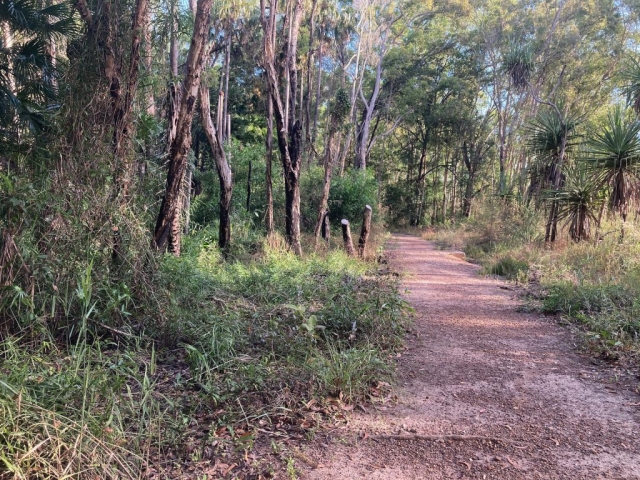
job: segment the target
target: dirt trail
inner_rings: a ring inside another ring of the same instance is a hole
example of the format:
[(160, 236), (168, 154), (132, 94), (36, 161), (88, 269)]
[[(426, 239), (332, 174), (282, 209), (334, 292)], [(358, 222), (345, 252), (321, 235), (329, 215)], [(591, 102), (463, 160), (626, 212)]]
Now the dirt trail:
[[(606, 372), (575, 352), (568, 332), (542, 316), (517, 312), (518, 301), (504, 282), (476, 275), (478, 268), (416, 237), (395, 235), (390, 248), (392, 264), (407, 273), (403, 286), (410, 291), (405, 295), (416, 310), (415, 335), (408, 341), (408, 349), (399, 362), (400, 391), (398, 403), (383, 411), (355, 414), (346, 428), (315, 440), (302, 455), (308, 460), (300, 477), (307, 479), (446, 479), (467, 478), (490, 479), (640, 479), (640, 398), (629, 390), (615, 386)], [(311, 468), (312, 459), (318, 462), (317, 468)]]

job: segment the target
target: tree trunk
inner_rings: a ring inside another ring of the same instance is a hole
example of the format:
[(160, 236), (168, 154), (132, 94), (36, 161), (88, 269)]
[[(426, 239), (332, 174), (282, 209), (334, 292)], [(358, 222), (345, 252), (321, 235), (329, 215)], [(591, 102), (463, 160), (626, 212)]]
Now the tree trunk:
[(191, 190), (193, 175), (193, 169), (196, 167), (193, 165), (189, 165), (187, 170), (184, 193), (185, 203), (184, 207), (185, 217), (184, 234), (187, 235), (189, 234), (190, 224), (190, 217), (191, 195)]
[(300, 235), (300, 197), (299, 182), (301, 153), (300, 149), (302, 128), (296, 114), (296, 104), (298, 88), (297, 77), (297, 47), (303, 8), (302, 0), (291, 0), (296, 3), (291, 6), (292, 15), (286, 17), (286, 24), (283, 28), (289, 31), (283, 48), (284, 58), (284, 75), (286, 85), (284, 103), (279, 89), (283, 82), (282, 75), (278, 74), (275, 44), (275, 37), (277, 17), (277, 0), (270, 0), (269, 17), (266, 16), (265, 0), (261, 0), (261, 21), (264, 31), (264, 63), (269, 94), (272, 100), (285, 182), (285, 232), (287, 243), (297, 256), (302, 254)]
[[(144, 62), (147, 73), (149, 75), (152, 69), (153, 62), (152, 41), (152, 35), (153, 31), (150, 19), (150, 9), (147, 7), (147, 17), (145, 21), (144, 39), (145, 43), (145, 57)], [(146, 90), (145, 109), (147, 114), (151, 116), (156, 116), (156, 109), (153, 88), (147, 85)]]
[[(231, 170), (226, 158), (223, 145), (222, 132), (216, 130), (211, 117), (210, 108), (210, 95), (209, 88), (204, 84), (200, 84), (200, 98), (202, 125), (210, 145), (216, 166), (218, 174), (220, 186), (220, 198), (219, 202), (220, 212), (218, 245), (223, 250), (229, 248), (231, 230), (230, 221), (230, 213), (233, 183)], [(222, 106), (220, 104), (217, 109), (221, 110)]]
[(358, 252), (360, 257), (364, 259), (366, 246), (370, 231), (371, 227), (372, 209), (370, 205), (366, 205), (363, 214), (363, 221), (361, 229), (358, 245)]
[(322, 227), (321, 231), (322, 237), (327, 243), (329, 246), (330, 242), (330, 222), (329, 213), (327, 212), (324, 216), (322, 223)]
[(154, 233), (154, 241), (157, 249), (165, 249), (171, 235), (171, 245), (180, 245), (180, 229), (175, 230), (171, 228), (180, 212), (183, 182), (188, 160), (187, 155), (191, 145), (191, 126), (200, 84), (200, 80), (207, 50), (206, 46), (209, 34), (210, 17), (212, 0), (198, 0), (197, 10), (192, 40), (187, 59), (184, 89), (177, 118), (176, 135), (169, 147), (169, 164), (165, 194), (163, 198), (158, 216)]
[(311, 164), (313, 145), (311, 142), (311, 133), (310, 129), (311, 121), (311, 106), (312, 78), (312, 72), (313, 60), (316, 52), (315, 45), (315, 16), (317, 4), (317, 0), (312, 0), (312, 6), (309, 18), (309, 50), (307, 55), (306, 74), (306, 88), (302, 99), (301, 110), (304, 114), (304, 121), (302, 122), (305, 126), (305, 133), (304, 138), (308, 145), (306, 149), (306, 154), (308, 158), (308, 165)]
[[(463, 214), (466, 218), (470, 217), (473, 195), (475, 178), (475, 161), (472, 162), (469, 153), (469, 149), (466, 140), (463, 144), (463, 160), (469, 174), (463, 199)], [(471, 149), (472, 153), (474, 150), (473, 145), (472, 143)]]
[(228, 127), (230, 123), (228, 123), (228, 107), (229, 87), (230, 67), (231, 41), (231, 36), (229, 38), (226, 51), (225, 64), (225, 76), (224, 95), (224, 99), (222, 115), (222, 123), (218, 123), (218, 129), (221, 130), (221, 135), (222, 139), (230, 141), (230, 130)]
[(350, 256), (355, 256), (355, 251), (353, 245), (350, 229), (349, 221), (343, 218), (341, 221), (343, 237), (344, 246), (346, 253)]
[(311, 135), (311, 142), (313, 146), (317, 137), (317, 127), (319, 115), (319, 107), (321, 90), (322, 78), (322, 49), (323, 31), (323, 27), (319, 28), (318, 53), (318, 65), (315, 89), (315, 98), (313, 120), (313, 127)]
[(382, 72), (382, 65), (386, 50), (386, 37), (384, 37), (381, 44), (379, 53), (375, 79), (374, 88), (367, 102), (362, 91), (362, 83), (360, 86), (359, 93), (364, 106), (361, 122), (356, 126), (357, 133), (355, 149), (356, 153), (354, 167), (362, 170), (366, 169), (369, 146), (371, 145), (370, 138), (370, 128), (381, 88), (382, 80), (381, 76)]
[(266, 100), (267, 106), (267, 132), (265, 141), (266, 145), (266, 167), (265, 176), (266, 200), (265, 223), (266, 230), (268, 235), (272, 233), (274, 229), (273, 208), (272, 177), (273, 143), (273, 105), (271, 97), (268, 95)]
[(330, 128), (329, 136), (327, 140), (324, 157), (324, 176), (322, 196), (320, 202), (314, 235), (316, 244), (318, 242), (325, 217), (328, 213), (328, 202), (330, 190), (333, 166), (331, 146), (335, 132), (333, 125)]
[(252, 163), (250, 160), (249, 164), (247, 182), (247, 188), (246, 207), (246, 211), (250, 211), (251, 202), (251, 198), (252, 174)]

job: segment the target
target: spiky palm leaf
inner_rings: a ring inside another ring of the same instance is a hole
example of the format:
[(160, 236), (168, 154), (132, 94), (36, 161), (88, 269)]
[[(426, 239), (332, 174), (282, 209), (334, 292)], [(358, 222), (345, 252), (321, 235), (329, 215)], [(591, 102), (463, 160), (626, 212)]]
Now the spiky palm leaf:
[(8, 28), (10, 37), (14, 39), (14, 44), (4, 44), (0, 39), (0, 150), (11, 148), (17, 137), (17, 132), (25, 128), (34, 131), (41, 130), (46, 124), (46, 117), (56, 96), (56, 72), (49, 48), (51, 43), (65, 36), (73, 35), (77, 30), (77, 24), (73, 18), (73, 10), (70, 3), (64, 2), (42, 8), (40, 4), (33, 0), (0, 0), (0, 21)]
[(577, 129), (581, 122), (581, 117), (568, 114), (562, 119), (554, 109), (540, 110), (536, 117), (525, 127), (526, 144), (529, 151), (535, 155), (536, 162), (530, 171), (531, 179), (530, 195), (536, 195), (542, 190), (548, 188), (552, 184), (560, 166), (564, 159), (559, 159), (562, 148), (563, 139), (565, 139), (564, 152), (566, 158), (582, 141)]
[(558, 190), (550, 190), (545, 193), (545, 198), (558, 204), (557, 218), (559, 221), (566, 220), (566, 225), (569, 225), (569, 233), (572, 239), (577, 242), (590, 239), (591, 233), (591, 224), (597, 221), (595, 213), (601, 201), (599, 194), (600, 190), (598, 184), (585, 168), (577, 166), (564, 166), (563, 171), (566, 181), (564, 186)]
[(512, 43), (504, 57), (503, 62), (503, 69), (508, 73), (515, 88), (522, 90), (527, 86), (531, 75), (534, 69), (534, 56), (532, 48), (530, 46), (517, 43)]
[(626, 217), (628, 206), (638, 193), (638, 169), (640, 165), (640, 121), (627, 114), (623, 109), (618, 106), (609, 114), (607, 123), (602, 132), (594, 134), (588, 143), (588, 149), (583, 160), (587, 166), (591, 168), (600, 184), (609, 186), (611, 190), (610, 199), (610, 206), (612, 211), (619, 212), (624, 220)]
[(629, 58), (621, 71), (620, 76), (624, 84), (623, 91), (626, 96), (627, 104), (633, 108), (637, 115), (640, 115), (640, 62), (634, 58)]

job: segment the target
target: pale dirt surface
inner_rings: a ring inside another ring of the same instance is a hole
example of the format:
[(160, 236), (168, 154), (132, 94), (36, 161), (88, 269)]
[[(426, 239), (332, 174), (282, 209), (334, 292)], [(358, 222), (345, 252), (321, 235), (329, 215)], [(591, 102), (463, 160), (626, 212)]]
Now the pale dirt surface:
[(325, 435), (320, 435), (303, 450), (301, 457), (307, 461), (296, 461), (302, 479), (572, 479), (640, 479), (640, 397), (632, 391), (616, 385), (603, 368), (594, 366), (587, 357), (576, 353), (570, 333), (542, 315), (517, 312), (520, 301), (504, 281), (478, 276), (477, 267), (416, 237), (395, 235), (390, 245), (390, 263), (394, 268), (406, 272), (402, 286), (407, 289), (406, 298), (416, 310), (415, 324), (405, 352), (398, 362), (399, 387), (398, 402), (392, 405), (353, 415), (346, 427)]

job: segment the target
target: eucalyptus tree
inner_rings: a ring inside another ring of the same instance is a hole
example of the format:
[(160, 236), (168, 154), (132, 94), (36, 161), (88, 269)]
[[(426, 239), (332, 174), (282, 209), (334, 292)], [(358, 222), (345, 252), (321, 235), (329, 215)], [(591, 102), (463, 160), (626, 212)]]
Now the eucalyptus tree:
[(169, 153), (167, 179), (165, 192), (157, 219), (154, 234), (154, 241), (157, 249), (163, 249), (168, 245), (170, 251), (176, 255), (180, 255), (180, 246), (181, 232), (180, 223), (175, 221), (181, 214), (181, 200), (183, 193), (183, 184), (188, 162), (188, 155), (191, 145), (191, 127), (199, 92), (202, 71), (205, 65), (211, 21), (211, 14), (212, 0), (198, 0), (193, 33), (191, 44), (187, 58), (183, 92), (178, 113), (176, 135), (169, 147)]
[(125, 71), (123, 67), (126, 62), (125, 50), (116, 33), (118, 20), (124, 6), (117, 2), (104, 4), (102, 8), (94, 8), (85, 0), (76, 0), (74, 4), (86, 26), (87, 35), (91, 41), (95, 41), (100, 52), (104, 57), (103, 72), (108, 82), (111, 107), (112, 125), (112, 150), (116, 160), (117, 193), (127, 199), (130, 185), (134, 176), (134, 164), (128, 150), (133, 130), (133, 109), (136, 99), (140, 72), (142, 40), (149, 20), (149, 0), (136, 0), (131, 22), (131, 36), (128, 48), (128, 65)]
[(343, 89), (339, 89), (334, 100), (332, 101), (328, 132), (325, 148), (323, 161), (324, 165), (324, 174), (323, 187), (314, 234), (316, 243), (317, 244), (322, 228), (325, 223), (328, 213), (328, 202), (335, 155), (336, 151), (333, 140), (336, 134), (342, 126), (343, 122), (347, 116), (350, 106), (347, 92)]
[[(277, 42), (278, 10), (277, 0), (260, 0), (260, 17), (263, 30), (263, 43), (264, 51), (263, 62), (267, 83), (267, 89), (273, 109), (280, 153), (285, 178), (285, 233), (288, 246), (298, 255), (302, 254), (300, 227), (300, 172), (302, 152), (301, 147), (302, 126), (298, 116), (301, 106), (297, 101), (300, 91), (298, 79), (298, 43), (304, 8), (302, 0), (288, 0), (285, 5), (285, 18), (281, 33), (283, 40), (280, 47)], [(278, 69), (280, 56), (283, 64)]]

